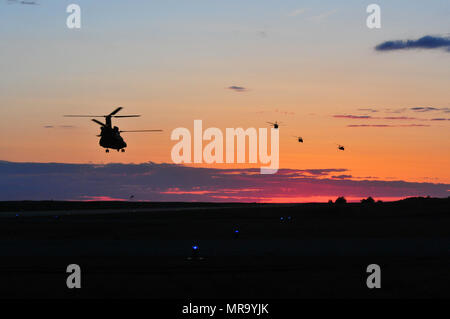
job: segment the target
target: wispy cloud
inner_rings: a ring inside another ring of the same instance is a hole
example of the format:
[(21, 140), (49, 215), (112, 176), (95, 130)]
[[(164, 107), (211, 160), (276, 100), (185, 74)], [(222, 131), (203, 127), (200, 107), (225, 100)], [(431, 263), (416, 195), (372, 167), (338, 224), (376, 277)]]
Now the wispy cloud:
[(450, 113), (450, 108), (446, 107), (440, 107), (424, 106), (420, 106), (418, 107), (412, 107), (406, 108), (408, 107), (396, 108), (358, 108), (357, 110), (362, 112), (371, 113), (379, 112), (390, 113), (403, 113), (409, 111), (422, 113), (427, 112), (439, 112)]
[(333, 115), (334, 118), (338, 118), (355, 119), (370, 119), (373, 117), (366, 115)]
[(343, 174), (341, 175), (331, 176), (331, 178), (338, 179), (349, 179), (353, 177), (352, 175)]
[(389, 117), (385, 117), (375, 118), (376, 119), (393, 120), (424, 120), (422, 119), (417, 118), (413, 117), (401, 116), (387, 116)]
[(21, 0), (23, 1), (13, 0), (7, 0), (8, 4), (13, 4), (15, 3), (23, 5), (38, 5), (40, 4), (35, 1), (29, 1)]
[[(370, 121), (376, 120), (397, 121), (435, 121), (447, 121), (448, 119), (443, 117), (427, 118), (421, 118), (409, 116), (380, 116), (366, 115), (369, 113), (403, 113), (408, 111), (416, 113), (439, 112), (450, 113), (450, 108), (430, 107), (409, 107), (411, 108), (387, 109), (382, 109), (378, 110), (374, 108), (360, 108), (357, 110), (367, 113), (363, 115), (347, 114), (340, 114), (332, 115), (332, 117), (342, 119), (358, 120), (363, 121), (365, 120)], [(385, 127), (427, 127), (431, 125), (423, 124), (405, 124), (401, 125), (385, 124), (369, 124), (366, 123), (362, 124), (355, 124), (347, 125), (347, 127), (376, 127), (380, 128)]]
[(450, 108), (446, 108), (430, 107), (413, 107), (409, 109), (416, 112), (424, 112), (441, 111), (445, 113), (450, 113)]
[(92, 164), (38, 163), (17, 163), (0, 161), (0, 200), (42, 200), (46, 199), (63, 200), (110, 199), (129, 199), (132, 194), (135, 200), (166, 201), (258, 202), (297, 201), (320, 197), (326, 199), (342, 196), (361, 198), (369, 196), (375, 197), (394, 198), (413, 196), (428, 196), (445, 197), (449, 195), (450, 185), (446, 184), (397, 181), (369, 180), (351, 176), (346, 168), (307, 169), (303, 170), (289, 169), (280, 169), (278, 173), (273, 175), (259, 175), (259, 169), (222, 169), (189, 167), (180, 165), (147, 163), (137, 164), (108, 164), (104, 165)]
[(387, 127), (428, 127), (431, 125), (421, 124), (407, 124), (399, 125), (381, 124), (362, 124), (358, 125), (347, 125), (347, 127), (380, 127), (378, 128)]
[(448, 52), (450, 52), (450, 37), (432, 36), (428, 35), (415, 40), (402, 40), (386, 41), (381, 43), (375, 47), (375, 51), (393, 51), (397, 50), (418, 49), (444, 49)]
[(386, 113), (402, 113), (408, 110), (406, 109), (408, 108), (399, 108), (391, 109), (393, 108), (388, 108), (383, 111)]
[(46, 126), (42, 126), (47, 129), (60, 128), (66, 129), (71, 128), (75, 128), (75, 126), (71, 125), (60, 125), (56, 126), (52, 125), (44, 125)]
[(376, 120), (423, 120), (414, 117), (400, 116), (394, 116), (376, 117), (368, 115), (351, 115), (345, 114), (343, 115), (333, 115), (334, 118), (356, 119)]
[(335, 9), (334, 10), (330, 10), (319, 14), (314, 16), (309, 17), (309, 20), (316, 22), (321, 22), (325, 20), (329, 17), (333, 15), (339, 11)]
[(284, 111), (276, 109), (275, 112), (276, 113), (277, 113), (288, 116), (291, 115), (295, 115), (295, 112), (289, 111)]
[(368, 112), (373, 113), (378, 112), (378, 110), (371, 108), (359, 108), (358, 111)]
[(440, 109), (433, 107), (432, 107), (414, 107), (410, 108), (413, 111), (422, 112), (435, 111)]
[(237, 86), (233, 85), (234, 86), (229, 86), (228, 89), (236, 92), (243, 92), (247, 91), (247, 88), (241, 86)]
[(307, 10), (305, 9), (298, 9), (294, 10), (287, 14), (289, 16), (294, 17), (302, 14)]
[(393, 127), (392, 125), (382, 124), (361, 124), (355, 125), (357, 124), (350, 124), (352, 125), (347, 125), (347, 127)]

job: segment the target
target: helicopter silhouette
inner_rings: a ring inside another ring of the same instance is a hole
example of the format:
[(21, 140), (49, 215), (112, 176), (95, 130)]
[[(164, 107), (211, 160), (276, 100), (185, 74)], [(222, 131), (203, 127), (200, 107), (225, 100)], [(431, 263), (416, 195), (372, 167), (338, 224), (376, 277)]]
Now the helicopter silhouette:
[(107, 115), (101, 115), (97, 116), (91, 115), (63, 115), (66, 117), (105, 117), (105, 124), (95, 119), (91, 120), (101, 126), (101, 131), (98, 137), (100, 137), (99, 144), (101, 147), (105, 148), (107, 153), (109, 152), (109, 149), (116, 149), (119, 153), (119, 151), (124, 152), (127, 145), (120, 133), (131, 132), (162, 132), (162, 130), (121, 130), (116, 126), (113, 127), (111, 119), (113, 118), (140, 117), (140, 115), (114, 115), (124, 108), (122, 107), (117, 107), (114, 111)]
[(265, 122), (267, 123), (274, 127), (274, 129), (278, 129), (278, 128), (281, 124), (281, 122), (274, 121), (276, 122), (272, 123), (274, 122)]
[(303, 138), (299, 136), (292, 136), (295, 137), (298, 141), (299, 143), (303, 143)]
[(344, 151), (345, 150), (344, 147), (345, 146), (339, 145), (338, 144), (338, 149)]

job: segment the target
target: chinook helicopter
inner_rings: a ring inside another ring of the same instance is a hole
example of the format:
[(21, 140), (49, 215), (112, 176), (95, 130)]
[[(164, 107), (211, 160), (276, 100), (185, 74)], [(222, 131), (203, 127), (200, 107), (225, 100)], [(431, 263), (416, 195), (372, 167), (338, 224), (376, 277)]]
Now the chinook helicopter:
[(110, 149), (114, 149), (118, 151), (124, 152), (127, 145), (120, 133), (137, 132), (162, 132), (162, 130), (121, 130), (116, 126), (113, 127), (111, 119), (113, 118), (140, 117), (140, 115), (115, 115), (124, 108), (118, 106), (114, 111), (107, 115), (63, 115), (66, 117), (105, 117), (105, 124), (95, 119), (91, 120), (101, 126), (101, 131), (98, 137), (100, 136), (99, 145), (106, 149), (107, 154)]
[(274, 129), (278, 129), (281, 124), (282, 126), (281, 122), (280, 122), (274, 121), (276, 122), (265, 122), (268, 124), (274, 128)]

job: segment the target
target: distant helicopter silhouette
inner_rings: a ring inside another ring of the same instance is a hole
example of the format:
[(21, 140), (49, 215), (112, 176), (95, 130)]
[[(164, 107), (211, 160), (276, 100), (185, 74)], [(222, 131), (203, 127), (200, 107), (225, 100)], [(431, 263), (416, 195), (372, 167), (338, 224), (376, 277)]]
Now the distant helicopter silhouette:
[(101, 129), (100, 135), (96, 135), (100, 138), (99, 145), (106, 149), (107, 154), (110, 149), (115, 149), (119, 152), (120, 151), (125, 152), (125, 148), (127, 145), (123, 138), (121, 137), (120, 133), (131, 132), (162, 132), (162, 130), (121, 130), (116, 126), (112, 127), (112, 117), (118, 118), (133, 117), (140, 117), (140, 115), (124, 115), (120, 116), (114, 115), (124, 108), (118, 106), (114, 111), (107, 115), (94, 116), (92, 115), (63, 115), (66, 117), (105, 117), (105, 124), (93, 118), (92, 121), (100, 125)]
[(292, 136), (295, 137), (298, 141), (299, 143), (303, 143), (303, 138), (299, 136)]
[(340, 145), (338, 145), (338, 149), (344, 151), (344, 146)]
[(274, 129), (278, 129), (278, 128), (281, 124), (281, 122), (274, 121), (276, 122), (272, 123), (274, 122), (265, 122), (267, 123), (274, 127)]

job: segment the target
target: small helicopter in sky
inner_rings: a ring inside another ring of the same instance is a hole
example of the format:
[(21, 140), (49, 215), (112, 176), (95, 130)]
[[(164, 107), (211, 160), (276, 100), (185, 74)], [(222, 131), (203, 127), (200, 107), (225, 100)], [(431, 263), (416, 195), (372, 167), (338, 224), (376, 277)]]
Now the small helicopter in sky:
[(344, 147), (345, 146), (339, 145), (338, 144), (338, 149), (344, 151), (345, 150)]
[(292, 136), (295, 137), (298, 141), (299, 143), (303, 143), (303, 138), (299, 136)]
[(114, 111), (107, 115), (63, 115), (66, 117), (105, 117), (105, 124), (95, 119), (91, 120), (101, 126), (101, 131), (98, 137), (100, 136), (99, 145), (106, 149), (107, 154), (110, 149), (115, 149), (118, 151), (125, 152), (126, 143), (120, 134), (120, 133), (137, 132), (162, 132), (162, 130), (121, 130), (116, 126), (113, 127), (111, 119), (113, 118), (140, 117), (140, 115), (114, 115), (124, 108), (118, 106)]
[(272, 123), (274, 122), (265, 122), (271, 125), (271, 127), (272, 125), (274, 129), (278, 129), (278, 128), (281, 124), (281, 122), (274, 121), (276, 122)]

